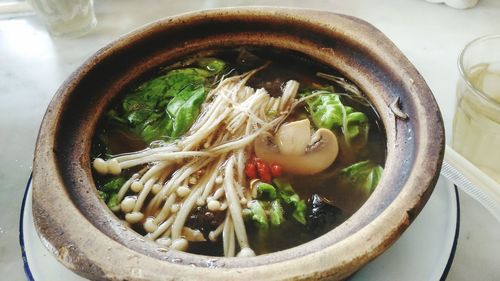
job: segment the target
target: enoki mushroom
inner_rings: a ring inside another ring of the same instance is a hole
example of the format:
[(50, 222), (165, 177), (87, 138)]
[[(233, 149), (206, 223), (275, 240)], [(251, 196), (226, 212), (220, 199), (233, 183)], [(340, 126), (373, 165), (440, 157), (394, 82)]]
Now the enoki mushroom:
[(210, 212), (222, 212), (224, 219), (207, 237), (210, 241), (215, 241), (222, 235), (224, 256), (235, 256), (237, 245), (240, 249), (236, 256), (255, 256), (249, 244), (243, 218), (243, 211), (251, 198), (244, 171), (244, 165), (253, 152), (252, 143), (260, 134), (275, 130), (301, 101), (296, 99), (299, 82), (291, 80), (286, 83), (281, 97), (271, 97), (265, 89), (256, 89), (246, 86), (248, 79), (260, 69), (256, 69), (242, 75), (225, 78), (209, 93), (199, 116), (184, 137), (174, 142), (162, 144), (153, 148), (121, 155), (105, 160), (97, 157), (93, 163), (94, 169), (101, 174), (120, 175), (123, 170), (136, 167), (143, 167), (125, 182), (118, 193), (119, 209), (113, 211), (124, 212), (126, 222), (131, 225), (141, 223), (146, 233), (145, 237), (171, 249), (186, 251), (190, 242), (207, 240), (201, 231), (187, 226), (187, 222), (192, 211), (199, 206), (205, 206)]

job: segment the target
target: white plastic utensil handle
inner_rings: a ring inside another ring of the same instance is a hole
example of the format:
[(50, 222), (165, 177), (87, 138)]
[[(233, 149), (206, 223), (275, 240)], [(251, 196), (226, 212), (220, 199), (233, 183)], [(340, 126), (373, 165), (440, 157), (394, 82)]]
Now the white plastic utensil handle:
[(466, 159), (447, 145), (446, 146), (443, 165), (440, 173), (456, 185), (465, 192), (480, 203), (494, 215), (499, 222), (500, 220), (500, 184), (495, 181)]

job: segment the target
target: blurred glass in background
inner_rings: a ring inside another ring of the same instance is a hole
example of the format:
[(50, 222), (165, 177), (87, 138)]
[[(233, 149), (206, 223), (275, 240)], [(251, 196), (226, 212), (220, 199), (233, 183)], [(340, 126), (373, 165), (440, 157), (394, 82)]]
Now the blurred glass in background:
[(86, 34), (96, 26), (97, 22), (94, 11), (93, 4), (93, 0), (28, 0), (28, 3), (32, 6), (36, 13), (43, 21), (52, 34), (58, 36), (77, 37)]
[(466, 45), (459, 58), (458, 64), (460, 75), (457, 87), (457, 101), (453, 127), (452, 147), (500, 184), (500, 35), (489, 35), (477, 39)]

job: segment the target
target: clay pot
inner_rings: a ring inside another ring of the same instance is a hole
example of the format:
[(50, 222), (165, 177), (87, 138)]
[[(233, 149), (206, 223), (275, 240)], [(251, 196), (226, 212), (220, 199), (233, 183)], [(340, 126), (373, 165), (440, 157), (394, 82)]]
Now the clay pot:
[[(118, 39), (96, 53), (71, 75), (56, 93), (44, 117), (37, 142), (33, 174), (33, 214), (38, 232), (45, 246), (67, 267), (79, 274), (91, 279), (132, 280), (167, 280), (174, 279), (223, 280), (307, 279), (343, 279), (389, 248), (416, 217), (430, 196), (437, 180), (444, 151), (443, 125), (439, 109), (428, 86), (412, 65), (390, 40), (374, 27), (360, 19), (328, 12), (275, 8), (232, 8), (193, 13), (158, 21)], [(141, 236), (122, 225), (115, 215), (98, 198), (91, 172), (90, 145), (98, 120), (113, 97), (139, 79), (161, 66), (174, 62), (179, 58), (202, 50), (242, 46), (263, 46), (296, 51), (337, 70), (354, 82), (366, 93), (380, 115), (387, 136), (387, 158), (383, 176), (376, 190), (362, 207), (351, 217), (338, 227), (317, 239), (290, 249), (251, 258), (216, 258), (175, 251), (164, 251), (155, 243), (143, 240)], [(405, 119), (399, 109), (409, 116)]]

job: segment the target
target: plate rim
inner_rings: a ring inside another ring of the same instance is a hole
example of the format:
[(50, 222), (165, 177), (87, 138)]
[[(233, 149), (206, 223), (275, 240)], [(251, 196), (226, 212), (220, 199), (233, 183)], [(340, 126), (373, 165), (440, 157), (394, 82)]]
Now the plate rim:
[(32, 179), (32, 174), (31, 172), (28, 180), (26, 184), (23, 196), (22, 203), (20, 211), (19, 230), (19, 241), (21, 250), (21, 254), (23, 263), (23, 268), (26, 276), (29, 281), (35, 281), (31, 272), (28, 261), (25, 248), (24, 235), (24, 231), (23, 227), (24, 221), (24, 211), (25, 207), (30, 184)]
[(460, 198), (457, 185), (453, 184), (452, 184), (454, 188), (456, 204), (456, 216), (455, 233), (453, 242), (449, 258), (441, 276), (440, 281), (442, 281), (446, 280), (454, 260), (459, 237), (460, 229)]

